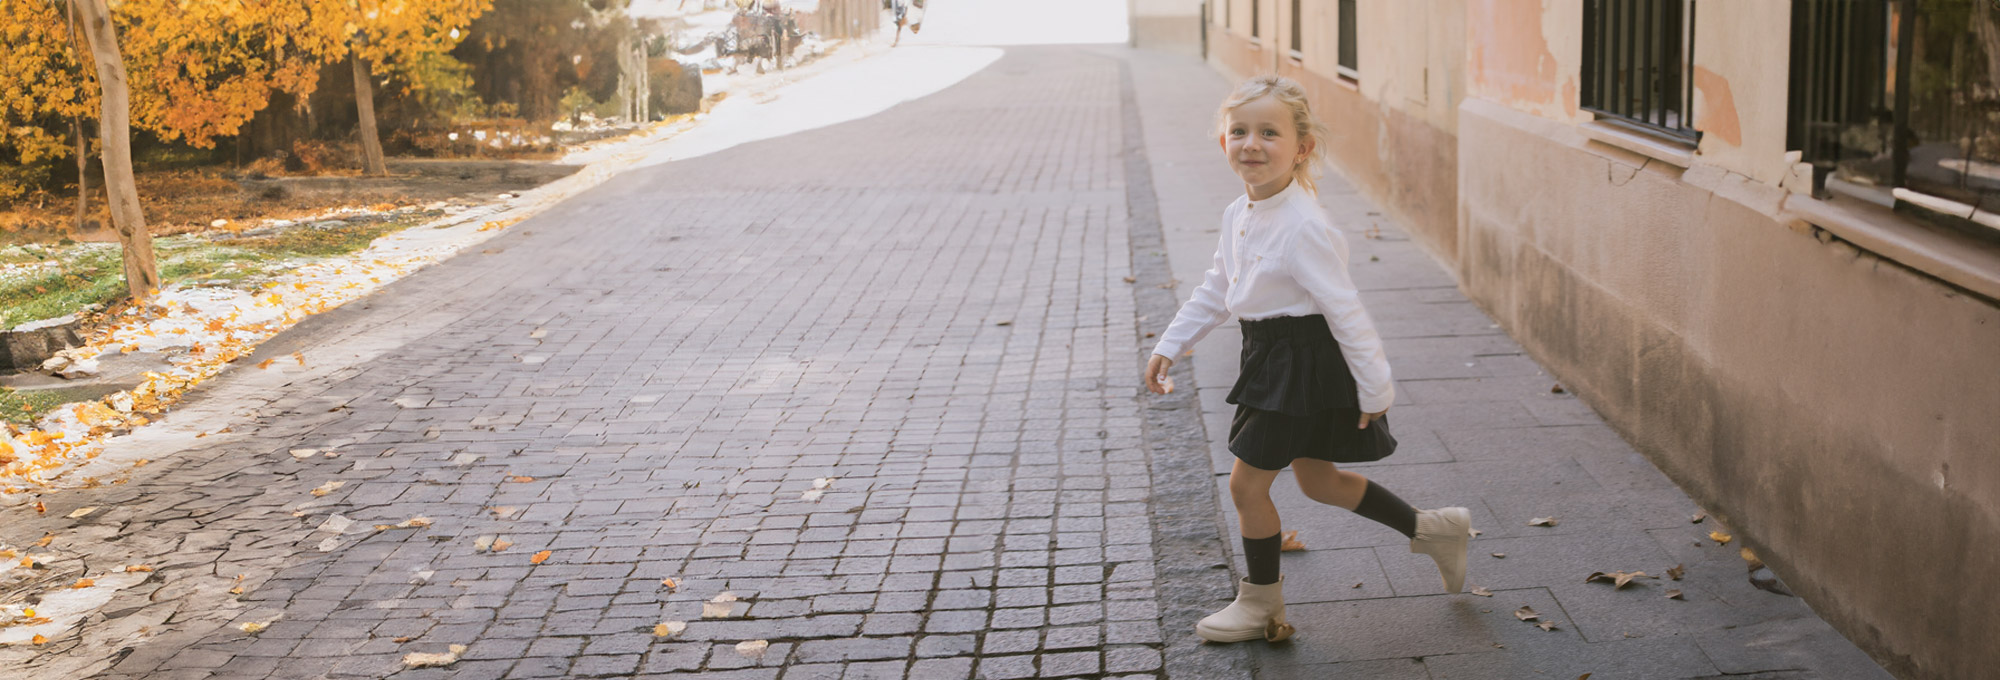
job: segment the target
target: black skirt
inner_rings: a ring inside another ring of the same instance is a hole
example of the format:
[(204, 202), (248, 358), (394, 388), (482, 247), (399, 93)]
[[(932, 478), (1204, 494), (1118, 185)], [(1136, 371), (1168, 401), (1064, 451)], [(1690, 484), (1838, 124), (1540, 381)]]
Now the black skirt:
[(1242, 321), (1243, 347), (1240, 375), (1226, 401), (1238, 407), (1231, 426), (1229, 446), (1232, 453), (1251, 466), (1267, 470), (1281, 470), (1300, 457), (1340, 463), (1377, 461), (1393, 453), (1396, 447), (1386, 416), (1371, 423), (1366, 430), (1357, 428), (1361, 416), (1356, 383), (1323, 315)]

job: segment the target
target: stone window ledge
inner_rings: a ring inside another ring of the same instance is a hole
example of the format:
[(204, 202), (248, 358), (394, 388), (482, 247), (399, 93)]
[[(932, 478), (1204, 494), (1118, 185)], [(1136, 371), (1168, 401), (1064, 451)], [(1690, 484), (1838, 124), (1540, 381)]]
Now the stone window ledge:
[(2000, 301), (2000, 246), (1945, 229), (1927, 225), (1865, 200), (1839, 195), (1822, 201), (1800, 193), (1786, 197), (1782, 210), (1790, 216), (1818, 227), (1862, 249), (1896, 262), (1993, 301)]
[(1583, 135), (1591, 140), (1631, 152), (1685, 169), (1692, 165), (1695, 147), (1687, 142), (1660, 135), (1653, 134), (1635, 126), (1602, 120), (1586, 122), (1578, 126)]

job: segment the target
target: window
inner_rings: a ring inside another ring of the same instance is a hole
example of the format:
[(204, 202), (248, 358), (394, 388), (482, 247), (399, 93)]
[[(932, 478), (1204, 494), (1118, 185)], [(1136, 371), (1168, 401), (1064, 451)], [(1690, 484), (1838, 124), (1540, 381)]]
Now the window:
[(1692, 119), (1692, 80), (1694, 0), (1584, 0), (1581, 108), (1593, 112), (1599, 120), (1617, 121), (1692, 143), (1700, 138)]
[(1814, 166), (1814, 192), (1823, 192), (1831, 178), (1849, 192), (1870, 195), (1885, 203), (1914, 201), (1936, 210), (1936, 197), (1984, 212), (2000, 213), (2000, 115), (2000, 89), (1993, 61), (2000, 60), (2000, 9), (1986, 0), (1943, 0), (1919, 3), (1878, 0), (1795, 0), (1793, 7), (1787, 144)]
[(1251, 0), (1250, 5), (1251, 9), (1250, 28), (1251, 37), (1255, 38), (1260, 37), (1260, 10), (1264, 0)]
[(1302, 28), (1304, 21), (1301, 10), (1301, 0), (1291, 0), (1290, 49), (1294, 56), (1302, 56), (1303, 49)]
[(1351, 81), (1358, 81), (1358, 52), (1356, 24), (1356, 0), (1338, 0), (1338, 51), (1337, 74)]

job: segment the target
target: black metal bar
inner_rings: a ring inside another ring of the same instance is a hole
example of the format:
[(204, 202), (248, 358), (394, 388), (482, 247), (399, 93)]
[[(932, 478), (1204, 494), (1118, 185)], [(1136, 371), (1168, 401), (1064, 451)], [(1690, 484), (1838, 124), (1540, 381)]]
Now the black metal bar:
[(1892, 136), (1893, 142), (1891, 177), (1891, 187), (1904, 187), (1906, 182), (1910, 140), (1909, 128), (1912, 63), (1916, 19), (1913, 0), (1901, 0), (1898, 4), (1895, 79), (1895, 93)]
[(1684, 84), (1684, 101), (1686, 105), (1679, 130), (1698, 141), (1699, 135), (1694, 126), (1693, 95), (1693, 72), (1696, 50), (1697, 24), (1695, 20), (1698, 7), (1698, 0), (1687, 0), (1684, 31), (1686, 47), (1685, 62), (1688, 76)]
[(1664, 121), (1653, 121), (1652, 95), (1654, 78), (1652, 73), (1655, 61), (1654, 31), (1658, 28), (1655, 21), (1656, 0), (1639, 0), (1643, 7), (1640, 32), (1644, 45), (1640, 51), (1640, 59), (1638, 64), (1639, 96), (1639, 106), (1638, 111), (1642, 120), (1659, 124)]
[(1585, 0), (1582, 7), (1583, 17), (1581, 75), (1581, 85), (1580, 100), (1583, 106), (1588, 107), (1594, 103), (1595, 89), (1597, 44), (1596, 21), (1596, 3), (1591, 0)]

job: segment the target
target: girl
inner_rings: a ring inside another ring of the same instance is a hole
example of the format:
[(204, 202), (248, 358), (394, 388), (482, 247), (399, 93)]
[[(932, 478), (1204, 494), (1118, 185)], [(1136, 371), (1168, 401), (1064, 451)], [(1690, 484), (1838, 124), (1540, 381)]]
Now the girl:
[(1243, 319), (1241, 373), (1227, 401), (1237, 405), (1228, 446), (1237, 458), (1228, 484), (1239, 518), (1248, 573), (1233, 604), (1199, 622), (1196, 632), (1208, 641), (1284, 640), (1294, 632), (1285, 619), (1279, 563), (1281, 523), (1268, 491), (1280, 471), (1290, 465), (1304, 495), (1386, 525), (1411, 538), (1411, 551), (1430, 555), (1439, 566), (1446, 592), (1461, 592), (1471, 529), (1468, 511), (1458, 507), (1419, 511), (1359, 474), (1338, 470), (1334, 464), (1380, 460), (1396, 448), (1385, 415), (1394, 399), (1390, 370), (1379, 338), (1348, 274), (1346, 242), (1317, 204), (1314, 178), (1326, 129), (1311, 112), (1303, 87), (1289, 79), (1271, 74), (1245, 81), (1222, 106), (1220, 143), (1232, 168), (1244, 182), (1247, 195), (1228, 206), (1213, 266), (1163, 334), (1146, 369), (1145, 383), (1153, 393), (1166, 393), (1165, 376), (1174, 359), (1234, 315)]

